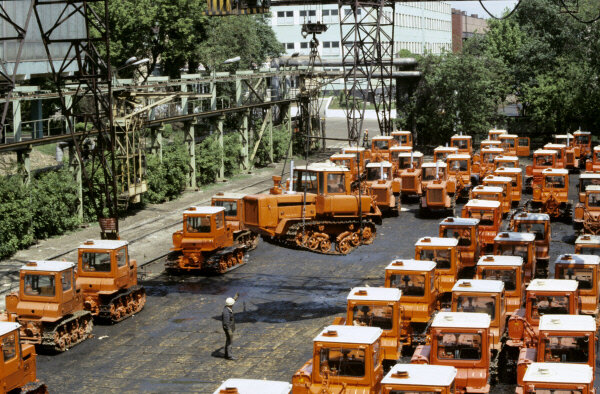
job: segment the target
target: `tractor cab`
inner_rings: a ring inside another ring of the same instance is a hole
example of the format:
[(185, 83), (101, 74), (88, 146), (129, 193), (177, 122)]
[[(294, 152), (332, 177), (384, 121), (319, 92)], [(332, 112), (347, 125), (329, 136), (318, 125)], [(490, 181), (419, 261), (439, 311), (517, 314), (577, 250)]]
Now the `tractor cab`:
[(547, 272), (547, 266), (541, 267), (536, 263), (535, 250), (535, 234), (531, 233), (517, 232), (501, 232), (494, 238), (494, 255), (505, 256), (518, 256), (523, 258), (524, 263), (524, 267), (525, 282), (527, 283), (534, 277), (544, 277)]
[(488, 139), (491, 140), (500, 141), (500, 139), (499, 137), (504, 134), (508, 134), (507, 130), (501, 129), (492, 129), (488, 131)]
[(456, 188), (455, 192), (457, 195), (464, 194), (468, 195), (468, 191), (471, 187), (471, 156), (466, 154), (451, 154), (446, 157), (447, 165), (448, 178), (450, 182), (455, 184)]
[(546, 150), (553, 150), (557, 152), (557, 157), (556, 155), (557, 163), (557, 167), (555, 168), (566, 168), (566, 154), (567, 146), (563, 144), (555, 144), (549, 143), (545, 145), (544, 145), (543, 149)]
[(541, 185), (543, 177), (542, 172), (543, 170), (553, 168), (558, 168), (557, 159), (557, 151), (551, 150), (537, 149), (533, 154), (533, 164), (526, 166), (525, 187), (531, 190), (537, 185)]
[(381, 180), (388, 181), (393, 179), (393, 167), (391, 162), (385, 161), (381, 161), (379, 162), (374, 162), (367, 164), (366, 169), (366, 181), (370, 183), (375, 183)]
[(483, 253), (493, 245), (494, 239), (499, 231), (502, 221), (501, 203), (498, 201), (476, 200), (469, 200), (464, 206), (462, 212), (462, 217), (479, 219), (479, 239), (481, 251)]
[(375, 327), (347, 326), (342, 325), (330, 325), (313, 339), (313, 357), (295, 373), (292, 379), (292, 394), (307, 394), (325, 391), (332, 392), (355, 392), (376, 393), (380, 392), (383, 375), (381, 341), (382, 329)]
[(544, 316), (563, 315), (577, 315), (579, 310), (578, 305), (578, 282), (574, 280), (554, 279), (533, 279), (526, 288), (525, 299), (525, 307), (518, 310), (510, 317), (508, 324), (508, 338), (507, 345), (515, 349), (519, 349), (523, 347), (529, 348), (536, 347), (539, 330), (540, 317)]
[(477, 271), (476, 278), (483, 280), (491, 280), (502, 281), (504, 284), (504, 302), (506, 311), (506, 315), (510, 316), (517, 310), (522, 307), (523, 298), (525, 291), (525, 286), (523, 264), (523, 258), (519, 256), (509, 256), (487, 255), (481, 257), (477, 264)]
[(555, 279), (569, 279), (578, 281), (579, 297), (580, 314), (590, 315), (597, 319), (599, 318), (599, 313), (598, 305), (600, 301), (599, 290), (600, 256), (592, 255), (565, 254), (560, 256), (556, 259), (555, 266)]
[(390, 148), (396, 145), (397, 141), (391, 136), (374, 136), (371, 141), (371, 150), (373, 157), (374, 161), (380, 161), (384, 160), (389, 161), (390, 159)]
[(484, 178), (488, 174), (492, 173), (495, 168), (495, 159), (501, 156), (505, 153), (503, 149), (499, 148), (486, 148), (481, 150), (480, 155), (480, 167), (479, 172), (480, 178)]
[(216, 207), (223, 207), (225, 210), (225, 219), (228, 225), (230, 225), (234, 231), (239, 231), (243, 229), (243, 198), (247, 195), (242, 193), (220, 192), (212, 197), (211, 202), (211, 206)]
[(569, 169), (574, 169), (580, 167), (580, 148), (574, 145), (574, 136), (569, 133), (565, 134), (559, 134), (554, 136), (554, 143), (557, 144), (566, 146), (565, 155), (565, 167)]
[(485, 139), (487, 140), (482, 140), (480, 143), (480, 151), (484, 149), (491, 148), (500, 148), (501, 143), (499, 140), (495, 140)]
[(573, 224), (576, 231), (587, 234), (600, 235), (600, 185), (591, 185), (586, 187), (583, 202), (577, 204), (574, 211)]
[(592, 368), (586, 365), (563, 363), (533, 363), (528, 366), (523, 378), (523, 386), (516, 389), (516, 393), (521, 394), (560, 394), (564, 393), (575, 394), (595, 394), (594, 381), (594, 374)]
[(453, 238), (458, 240), (459, 270), (459, 275), (468, 267), (474, 267), (479, 257), (480, 250), (478, 238), (479, 234), (478, 228), (479, 224), (479, 219), (472, 219), (456, 217), (450, 217), (441, 221), (439, 225), (439, 236), (446, 238)]
[(464, 393), (488, 393), (490, 389), (489, 383), (491, 358), (490, 345), (491, 334), (490, 327), (491, 320), (488, 313), (440, 312), (434, 317), (430, 331), (431, 343), (427, 345), (421, 345), (417, 347), (411, 359), (411, 364), (422, 364), (454, 366), (458, 371), (455, 383), (457, 392)]
[(578, 131), (573, 132), (574, 140), (574, 146), (579, 148), (580, 152), (580, 157), (583, 162), (591, 156), (592, 152), (592, 136), (591, 132), (578, 130)]
[(383, 330), (381, 338), (382, 357), (384, 363), (393, 365), (400, 358), (402, 346), (400, 340), (401, 321), (402, 321), (401, 301), (402, 291), (396, 288), (360, 287), (354, 287), (347, 296), (347, 313), (345, 321), (341, 318), (337, 318), (334, 324), (343, 324), (356, 326), (377, 327)]
[(449, 213), (450, 215), (454, 215), (455, 199), (451, 197), (455, 194), (455, 183), (449, 181), (446, 172), (447, 167), (446, 163), (437, 162), (435, 163), (424, 163), (422, 169), (422, 192), (420, 208), (420, 212), (444, 211)]
[(489, 315), (491, 320), (490, 329), (492, 336), (491, 345), (491, 349), (499, 351), (502, 345), (501, 340), (505, 328), (506, 316), (504, 301), (504, 283), (499, 280), (485, 280), (461, 279), (457, 281), (452, 290), (452, 312), (461, 312), (484, 313)]
[(600, 145), (594, 147), (592, 152), (591, 153), (591, 157), (587, 160), (586, 165), (586, 171), (591, 172), (600, 172)]
[(532, 199), (528, 204), (531, 211), (540, 211), (548, 214), (554, 218), (571, 218), (571, 204), (568, 199), (569, 179), (568, 169), (557, 169), (551, 168), (542, 171), (542, 182), (534, 187), (532, 195)]
[(472, 155), (473, 151), (472, 146), (472, 137), (468, 135), (453, 135), (451, 138), (450, 146), (458, 149), (458, 154), (463, 154)]
[(479, 185), (471, 189), (469, 199), (489, 200), (494, 201), (504, 201), (504, 193), (505, 193), (503, 188), (498, 186), (491, 186)]
[(550, 363), (561, 366), (574, 364), (587, 365), (595, 371), (597, 345), (596, 330), (597, 326), (595, 321), (591, 316), (577, 315), (548, 315), (540, 317), (538, 341), (534, 347), (521, 350), (517, 363), (517, 384), (522, 385), (527, 368), (534, 363)]
[(445, 294), (449, 297), (453, 286), (457, 279), (458, 269), (458, 240), (453, 238), (431, 237), (422, 237), (415, 244), (415, 260), (435, 261), (436, 265), (435, 271), (436, 275), (439, 279), (436, 283), (439, 293), (442, 298)]
[(390, 160), (395, 163), (399, 163), (398, 158), (400, 154), (408, 153), (413, 152), (413, 147), (408, 145), (404, 146), (400, 146), (396, 145), (390, 148)]
[(402, 195), (411, 196), (422, 196), (422, 187), (421, 183), (422, 177), (423, 153), (416, 151), (414, 152), (403, 152), (398, 155), (398, 170), (401, 181), (401, 189)]
[(400, 200), (401, 184), (399, 180), (394, 178), (394, 169), (392, 163), (385, 161), (380, 161), (367, 164), (366, 169), (366, 187), (373, 198), (376, 204), (382, 212), (391, 212), (396, 215), (400, 212)]
[(226, 239), (232, 238), (232, 230), (226, 226), (225, 219), (225, 207), (192, 206), (183, 212), (183, 232), (173, 233), (174, 242), (176, 237), (181, 238), (181, 247), (186, 248), (186, 244), (191, 244), (190, 246), (197, 247), (196, 243), (200, 243), (203, 245), (202, 250), (210, 250), (214, 249), (214, 245), (226, 242)]
[(600, 173), (590, 173), (586, 172), (580, 174), (579, 178), (579, 182), (577, 186), (579, 197), (578, 201), (581, 203), (585, 203), (586, 188), (593, 185), (600, 186)]
[(596, 255), (600, 256), (600, 236), (596, 235), (585, 234), (578, 237), (575, 242), (575, 253), (577, 254)]
[(311, 164), (307, 166), (302, 166), (294, 168), (293, 182), (292, 191), (296, 193), (306, 193), (314, 195), (327, 195), (336, 194), (351, 195), (351, 185), (352, 175), (348, 168), (335, 165), (329, 162)]
[(531, 233), (535, 234), (535, 244), (536, 264), (545, 266), (547, 267), (549, 263), (549, 252), (551, 237), (551, 227), (550, 216), (546, 214), (538, 213), (521, 212), (513, 217), (509, 226), (510, 230), (514, 232)]
[(501, 147), (505, 152), (508, 155), (512, 156), (516, 156), (517, 154), (518, 136), (514, 134), (503, 134), (498, 136), (501, 143)]
[(357, 168), (357, 158), (355, 154), (349, 153), (338, 153), (331, 156), (329, 160), (336, 165), (348, 168), (351, 174), (353, 174), (353, 180), (356, 180), (359, 175), (364, 171), (364, 168), (361, 164), (361, 168)]
[(517, 143), (517, 156), (522, 157), (528, 157), (530, 154), (530, 138), (528, 137), (519, 137)]
[(491, 174), (497, 177), (507, 177), (511, 179), (511, 197), (512, 205), (519, 205), (522, 195), (522, 168), (515, 168), (499, 167)]
[[(37, 381), (36, 374), (36, 355), (34, 346), (29, 344), (21, 344), (20, 337), (20, 332), (21, 328), (20, 324), (13, 322), (0, 322), (0, 387), (3, 393), (19, 392), (21, 393), (30, 392), (47, 393), (46, 386)], [(35, 389), (37, 385), (37, 392)], [(26, 390), (27, 387), (30, 391)]]
[(342, 154), (349, 154), (354, 156), (355, 160), (358, 160), (358, 165), (361, 171), (364, 171), (365, 166), (371, 159), (371, 151), (366, 149), (362, 147), (356, 147), (352, 146), (350, 147), (346, 147), (342, 149)]
[(553, 141), (554, 144), (563, 144), (567, 147), (571, 147), (574, 146), (574, 138), (573, 134), (569, 133), (565, 133), (567, 134), (557, 134), (553, 136), (554, 140)]
[(425, 394), (429, 393), (444, 394), (455, 394), (455, 380), (457, 373), (456, 368), (450, 366), (432, 365), (406, 364), (396, 364), (382, 380), (382, 394)]
[(484, 186), (493, 186), (500, 187), (503, 189), (501, 202), (502, 202), (502, 210), (505, 215), (509, 214), (511, 210), (512, 206), (513, 199), (512, 186), (512, 178), (493, 175), (487, 175), (482, 182)]
[(398, 146), (413, 146), (413, 141), (412, 132), (408, 131), (392, 131), (391, 136), (395, 139)]
[(256, 379), (240, 379), (232, 378), (225, 381), (215, 390), (213, 394), (234, 394), (257, 393), (282, 394), (288, 394), (292, 391), (292, 386), (290, 383), (282, 381), (276, 381)]
[(426, 162), (422, 164), (422, 185), (424, 190), (431, 183), (437, 180), (446, 182), (447, 178), (447, 174), (446, 170), (447, 166), (445, 162)]
[(496, 156), (494, 159), (494, 169), (497, 169), (502, 167), (507, 168), (520, 168), (519, 160), (518, 156), (501, 155), (500, 156)]
[(391, 262), (385, 269), (385, 288), (398, 288), (402, 293), (400, 304), (402, 308), (402, 314), (400, 340), (404, 345), (411, 346), (415, 344), (424, 344), (427, 336), (426, 327), (431, 317), (438, 308), (437, 302), (438, 294), (435, 271), (436, 263), (432, 261), (405, 259), (399, 259)]
[(454, 154), (458, 154), (458, 148), (454, 147), (443, 146), (439, 146), (434, 149), (433, 157), (433, 161), (434, 163), (440, 161), (446, 163), (446, 162), (448, 155)]

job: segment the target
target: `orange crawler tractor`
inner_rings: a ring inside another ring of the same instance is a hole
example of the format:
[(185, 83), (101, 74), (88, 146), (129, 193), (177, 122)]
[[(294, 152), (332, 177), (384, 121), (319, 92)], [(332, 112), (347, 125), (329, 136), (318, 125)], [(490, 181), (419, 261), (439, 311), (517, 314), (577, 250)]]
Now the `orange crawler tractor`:
[(596, 185), (591, 185), (586, 187), (583, 201), (578, 203), (575, 207), (574, 211), (573, 224), (576, 233), (580, 234), (582, 233), (596, 235), (600, 235), (600, 186)]
[(234, 240), (238, 243), (244, 243), (246, 246), (248, 251), (255, 249), (259, 241), (258, 235), (250, 231), (245, 225), (243, 221), (244, 214), (243, 207), (244, 209), (243, 198), (246, 194), (234, 193), (226, 193), (220, 192), (211, 198), (211, 205), (217, 207), (223, 207), (225, 210), (225, 219), (227, 224), (233, 231)]
[(47, 392), (46, 386), (36, 380), (36, 355), (34, 346), (25, 344), (19, 346), (19, 330), (20, 326), (18, 323), (0, 322), (0, 389), (0, 393), (42, 394)]
[(173, 246), (172, 251), (167, 257), (165, 268), (171, 272), (179, 272), (202, 271), (224, 273), (245, 263), (245, 254), (247, 247), (245, 243), (234, 238), (233, 229), (225, 220), (225, 207), (202, 207), (189, 207), (183, 214), (183, 229), (173, 233)]
[(270, 194), (247, 195), (244, 199), (244, 222), (249, 229), (264, 236), (271, 237), (288, 245), (326, 254), (347, 254), (361, 244), (369, 244), (375, 239), (375, 224), (381, 222), (381, 212), (370, 195), (357, 195), (351, 192), (351, 174), (347, 168), (325, 163), (318, 163), (304, 167), (298, 168), (293, 171), (292, 191), (284, 193), (276, 183)]
[[(458, 240), (458, 253), (460, 264), (462, 268), (473, 268), (476, 264), (480, 254), (479, 241), (479, 233), (478, 229), (479, 223), (479, 219), (453, 217), (449, 217), (440, 222), (439, 229), (439, 237), (454, 238)], [(463, 273), (459, 271), (459, 275)]]
[(457, 373), (456, 368), (448, 366), (432, 365), (406, 364), (396, 364), (382, 380), (382, 394), (434, 393), (439, 394), (454, 394), (454, 383)]
[(571, 363), (532, 363), (527, 368), (523, 381), (523, 387), (516, 388), (515, 394), (542, 393), (557, 393), (595, 394), (594, 381), (594, 374), (590, 366)]
[(375, 327), (367, 327), (332, 325), (325, 328), (313, 341), (313, 357), (295, 373), (292, 379), (292, 394), (331, 393), (355, 393), (376, 394), (381, 392), (381, 381), (383, 377), (382, 359), (380, 355), (382, 329)]
[(546, 213), (553, 218), (560, 218), (566, 222), (570, 221), (572, 217), (572, 202), (568, 199), (569, 179), (568, 169), (546, 169), (542, 171), (542, 183), (535, 186), (533, 190), (532, 199), (527, 202), (526, 206), (530, 212), (539, 212)]
[(0, 319), (20, 323), (20, 338), (22, 342), (38, 345), (47, 350), (62, 352), (90, 337), (93, 328), (92, 313), (83, 309), (83, 299), (80, 289), (76, 283), (75, 265), (69, 262), (57, 261), (32, 261), (21, 267), (20, 274), (20, 287), (18, 293), (12, 293), (6, 296), (6, 314)]
[(118, 322), (142, 310), (145, 304), (146, 298), (145, 289), (137, 283), (137, 261), (130, 258), (128, 251), (128, 242), (119, 240), (90, 240), (79, 246), (78, 255), (78, 270), (77, 287), (81, 288), (84, 299), (84, 309), (92, 313), (94, 317), (105, 321)]

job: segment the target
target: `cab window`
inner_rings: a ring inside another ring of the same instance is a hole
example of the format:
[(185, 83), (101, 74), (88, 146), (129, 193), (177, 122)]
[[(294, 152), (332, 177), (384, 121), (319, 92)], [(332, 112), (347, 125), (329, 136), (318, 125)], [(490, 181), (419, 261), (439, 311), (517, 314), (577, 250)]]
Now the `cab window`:
[(72, 281), (72, 274), (70, 270), (66, 270), (68, 271), (63, 271), (61, 274), (61, 278), (62, 288), (63, 292), (67, 291), (71, 289), (72, 284), (71, 279)]
[(354, 326), (361, 326), (378, 327), (384, 330), (391, 330), (393, 327), (392, 317), (393, 319), (393, 309), (391, 306), (383, 305), (354, 305), (352, 312)]
[(456, 311), (459, 312), (484, 313), (487, 313), (493, 321), (495, 319), (496, 301), (494, 297), (490, 296), (471, 296), (461, 295), (456, 298)]
[(545, 177), (545, 186), (546, 188), (550, 188), (561, 189), (565, 187), (565, 177), (561, 176), (551, 176), (549, 175)]
[(517, 223), (517, 232), (535, 233), (535, 240), (545, 240), (545, 223), (536, 223), (522, 222)]
[(36, 296), (53, 297), (55, 296), (55, 282), (54, 275), (48, 275), (26, 274), (24, 282), (24, 295)]
[(553, 156), (551, 155), (537, 155), (535, 159), (535, 165), (538, 166), (546, 166), (544, 167), (552, 166), (553, 162)]
[(545, 343), (544, 350), (544, 362), (550, 362), (577, 363), (587, 363), (589, 358), (589, 336), (552, 336), (544, 339)]
[(514, 291), (516, 288), (516, 271), (512, 270), (500, 269), (495, 269), (487, 268), (482, 271), (482, 279), (489, 280), (499, 280), (503, 282), (506, 291)]
[(600, 207), (600, 193), (592, 193), (588, 195), (588, 206), (591, 207)]
[(422, 249), (420, 252), (420, 260), (427, 260), (436, 262), (436, 269), (451, 269), (451, 249)]
[(219, 212), (215, 217), (216, 228), (219, 229), (223, 228), (224, 224), (224, 212)]
[(452, 171), (459, 171), (463, 172), (468, 170), (468, 160), (452, 160), (449, 165)]
[(210, 216), (190, 216), (192, 217), (187, 217), (186, 222), (186, 229), (188, 233), (211, 233), (211, 220)]
[(110, 253), (104, 252), (85, 252), (81, 254), (82, 262), (82, 270), (86, 272), (110, 272), (111, 268), (111, 260)]
[(2, 350), (4, 359), (4, 363), (10, 361), (16, 357), (16, 331), (2, 338)]
[(526, 138), (519, 138), (518, 141), (518, 145), (522, 147), (526, 147), (529, 146), (529, 140)]
[(345, 193), (344, 174), (327, 174), (327, 192), (330, 193)]
[(538, 295), (536, 298), (532, 299), (532, 309), (531, 314), (533, 319), (539, 319), (540, 316), (547, 314), (570, 314), (569, 307), (569, 296), (546, 296)]
[(413, 274), (394, 274), (390, 276), (390, 285), (401, 290), (403, 296), (416, 296), (421, 297), (425, 295), (425, 290), (426, 282), (425, 275)]
[(237, 217), (237, 202), (235, 201), (229, 201), (217, 200), (215, 201), (214, 202), (214, 206), (221, 207), (225, 208), (225, 216), (232, 217)]
[(482, 341), (481, 334), (469, 333), (444, 333), (439, 335), (437, 344), (438, 350), (438, 359), (443, 360), (448, 360), (452, 359), (459, 360), (480, 360), (482, 353)]
[(318, 192), (317, 178), (317, 174), (313, 172), (301, 171), (297, 171), (295, 174), (295, 178), (294, 182), (295, 188), (293, 189), (297, 192), (304, 192), (306, 188), (306, 193), (312, 193), (317, 194)]
[(118, 267), (122, 267), (126, 265), (127, 263), (127, 250), (125, 247), (116, 251), (116, 258)]
[[(471, 230), (468, 228), (464, 229), (456, 228), (446, 228), (443, 232), (443, 237), (448, 238), (454, 238), (458, 240), (458, 246), (471, 246)], [(482, 197), (477, 197), (480, 198)]]
[(570, 267), (558, 266), (554, 268), (556, 268), (557, 274), (556, 279), (567, 279), (574, 280), (578, 281), (578, 288), (581, 290), (589, 290), (593, 289), (594, 277), (594, 268), (578, 267)]
[(365, 377), (365, 350), (353, 348), (336, 347), (334, 348), (322, 348), (320, 351), (320, 363), (319, 367), (322, 376), (327, 373), (331, 376)]

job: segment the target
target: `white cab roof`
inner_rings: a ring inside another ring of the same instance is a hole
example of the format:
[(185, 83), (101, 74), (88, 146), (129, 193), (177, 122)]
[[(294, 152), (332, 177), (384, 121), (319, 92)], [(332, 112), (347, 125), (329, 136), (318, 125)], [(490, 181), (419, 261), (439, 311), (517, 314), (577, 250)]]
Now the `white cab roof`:
[(572, 133), (575, 135), (589, 135), (592, 133), (589, 131), (583, 131), (579, 130)]
[(481, 151), (481, 153), (503, 153), (504, 151), (504, 149), (495, 147), (489, 147), (487, 148), (483, 148)]
[(503, 129), (490, 129), (488, 132), (488, 134), (506, 134), (507, 132), (507, 130)]
[(573, 136), (573, 134), (569, 133), (565, 134), (557, 134), (553, 136), (556, 138), (561, 139), (572, 138)]
[(394, 138), (391, 136), (374, 136), (373, 138), (372, 136), (372, 141), (375, 140), (391, 140)]
[(237, 200), (242, 199), (248, 194), (243, 193), (225, 192), (221, 192), (214, 195), (213, 195), (212, 199), (235, 199)]
[(362, 301), (360, 300), (371, 301), (388, 301), (390, 302), (399, 301), (401, 297), (401, 291), (396, 288), (374, 287), (354, 287), (349, 293), (346, 300)]
[(357, 156), (355, 154), (345, 153), (338, 153), (330, 156), (331, 159), (353, 159)]
[(0, 322), (0, 336), (2, 336), (6, 334), (19, 329), (20, 325), (19, 323), (11, 322)]
[(508, 138), (506, 137), (512, 138), (516, 138), (519, 136), (515, 134), (509, 134), (505, 133), (505, 134), (500, 135), (500, 138)]
[(489, 328), (491, 320), (489, 315), (485, 313), (451, 312), (439, 312), (434, 319), (431, 326), (434, 327), (461, 328)]
[(535, 241), (535, 234), (531, 233), (523, 232), (499, 232), (494, 239), (494, 241), (503, 242), (501, 241), (516, 242), (531, 242)]
[[(352, 343), (355, 344), (373, 344), (381, 335), (383, 331), (377, 327), (350, 326), (340, 325), (330, 325), (323, 329), (321, 333), (314, 338), (314, 342)], [(332, 333), (332, 335), (328, 335), (328, 333)]]
[(289, 382), (248, 379), (228, 379), (219, 386), (213, 394), (220, 394), (222, 390), (236, 388), (238, 394), (262, 394), (266, 393), (273, 394), (290, 394), (292, 386)]
[(430, 271), (436, 268), (436, 263), (432, 261), (425, 260), (405, 259), (398, 259), (392, 261), (386, 268), (386, 270), (397, 271)]
[(555, 155), (558, 153), (554, 150), (543, 149), (539, 149), (535, 151), (534, 150), (534, 155)]
[(343, 149), (344, 153), (350, 152), (354, 152), (354, 153), (358, 152), (362, 152), (366, 150), (365, 149), (364, 147), (346, 147), (344, 148)]
[(445, 219), (440, 222), (440, 225), (462, 226), (471, 226), (478, 225), (480, 221), (479, 219), (475, 218), (466, 218), (454, 217), (450, 217)]
[(582, 245), (590, 244), (597, 245), (595, 244), (600, 244), (600, 236), (596, 235), (592, 235), (584, 234), (585, 235), (581, 235), (576, 239), (575, 244), (584, 244)]
[(446, 387), (451, 385), (455, 378), (457, 373), (456, 368), (449, 366), (418, 364), (395, 364), (382, 381), (382, 384), (398, 385), (437, 386)]
[(501, 142), (497, 140), (493, 140), (485, 139), (487, 140), (482, 140), (480, 144), (484, 144), (499, 145), (501, 144)]
[(492, 186), (478, 185), (471, 190), (474, 192), (481, 192), (498, 193), (502, 193), (503, 189), (502, 187), (496, 186)]
[(501, 293), (504, 289), (504, 282), (497, 280), (491, 280), (469, 279), (460, 279), (453, 285), (452, 291), (463, 292), (480, 292), (497, 293)]
[[(426, 162), (422, 164), (422, 167), (427, 168), (435, 168), (437, 163), (433, 162)], [(441, 168), (446, 168), (447, 166), (445, 162), (438, 161), (437, 164), (438, 167)]]
[(502, 183), (512, 182), (512, 178), (508, 177), (497, 176), (493, 175), (489, 175), (484, 178), (484, 183), (485, 181), (496, 182), (504, 182)]
[(391, 133), (392, 136), (399, 135), (409, 135), (413, 133), (411, 131), (401, 130), (396, 130)]
[(479, 266), (523, 266), (523, 258), (519, 256), (512, 256), (490, 255), (486, 255), (480, 257), (477, 264)]
[(566, 145), (564, 144), (559, 144), (549, 143), (545, 145), (544, 144), (544, 149), (566, 149)]
[(584, 189), (587, 191), (591, 191), (596, 192), (600, 191), (600, 185), (589, 185)]
[(600, 179), (600, 173), (595, 173), (588, 172), (580, 174), (580, 179)]
[(590, 315), (560, 315), (544, 315), (540, 317), (539, 326), (539, 330), (550, 331), (557, 331), (596, 332), (596, 323), (594, 318)]
[(521, 168), (511, 167), (500, 167), (495, 170), (494, 171), (495, 174), (518, 174), (522, 173), (522, 169)]
[(600, 265), (600, 256), (595, 255), (573, 254), (562, 254), (564, 255), (559, 255), (555, 262), (556, 263), (577, 264)]
[(548, 169), (544, 169), (542, 172), (543, 175), (568, 175), (568, 170), (564, 169), (550, 168), (546, 168)]
[(61, 261), (31, 261), (21, 267), (21, 270), (28, 271), (39, 271), (60, 272), (69, 269), (74, 268), (75, 264), (71, 262)]
[(558, 279), (533, 279), (527, 287), (526, 290), (529, 291), (573, 291), (577, 290), (578, 286), (578, 282), (576, 280)]
[[(122, 247), (128, 245), (128, 241), (122, 240), (88, 240), (79, 246), (79, 249), (95, 249), (114, 250)], [(220, 210), (224, 210), (224, 208), (220, 208)]]
[(193, 206), (184, 211), (184, 214), (198, 214), (209, 215), (218, 213), (225, 210), (224, 207), (208, 206)]
[(458, 152), (458, 148), (456, 147), (452, 147), (448, 146), (448, 147), (443, 146), (439, 146), (435, 148), (434, 147), (434, 152)]
[(598, 145), (594, 147), (593, 150), (593, 151), (597, 151), (600, 150), (600, 145)]
[(472, 157), (470, 155), (466, 154), (451, 154), (447, 156), (447, 160), (468, 160)]
[(421, 237), (415, 244), (415, 246), (435, 246), (452, 247), (458, 245), (458, 240), (454, 238), (432, 237)]
[(518, 214), (513, 218), (518, 221), (520, 220), (523, 221), (548, 221), (550, 220), (550, 216), (548, 214), (540, 213), (523, 212)]
[(408, 145), (397, 145), (390, 147), (389, 151), (390, 150), (392, 152), (397, 152), (395, 151), (402, 152), (409, 152), (413, 151), (413, 147)]
[(468, 135), (460, 135), (456, 134), (452, 136), (451, 139), (472, 139), (472, 136)]
[(517, 161), (520, 159), (516, 156), (502, 155), (501, 156), (497, 156), (494, 160), (501, 161)]
[(498, 201), (485, 200), (471, 199), (465, 205), (465, 207), (484, 208), (496, 208), (500, 207), (500, 202)]
[(305, 170), (317, 172), (329, 171), (333, 171), (337, 172), (342, 171), (349, 171), (347, 167), (338, 165), (330, 161), (319, 163), (314, 163), (307, 166), (303, 165), (298, 166), (293, 169), (298, 171)]
[(398, 157), (411, 157), (411, 155), (415, 158), (419, 158), (423, 157), (423, 154), (421, 152), (417, 151), (413, 151), (412, 153), (410, 152), (402, 152), (398, 154)]
[(367, 168), (378, 168), (382, 167), (387, 168), (392, 166), (392, 164), (390, 162), (386, 161), (382, 161), (380, 162), (372, 162), (367, 164)]
[(556, 383), (589, 384), (593, 382), (593, 368), (586, 364), (563, 363), (557, 362), (559, 363), (532, 363), (528, 366), (523, 378), (523, 382)]

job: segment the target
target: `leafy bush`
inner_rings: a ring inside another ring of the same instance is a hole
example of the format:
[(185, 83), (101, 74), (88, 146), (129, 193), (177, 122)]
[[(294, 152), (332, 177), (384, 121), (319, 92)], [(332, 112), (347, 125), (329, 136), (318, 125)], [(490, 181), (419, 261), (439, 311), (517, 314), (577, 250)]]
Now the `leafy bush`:
[(78, 200), (77, 197), (77, 186), (72, 173), (64, 170), (43, 173), (34, 179), (30, 187), (30, 191), (32, 198), (31, 211), (33, 216), (32, 227), (35, 238), (40, 239), (62, 234), (77, 227), (79, 223), (77, 215)]
[(34, 235), (31, 223), (33, 215), (30, 205), (29, 192), (18, 177), (0, 177), (0, 257), (4, 258), (11, 255), (20, 249), (28, 246), (32, 244), (34, 239)]
[(166, 147), (163, 152), (163, 162), (161, 163), (158, 155), (147, 155), (147, 172), (148, 190), (144, 195), (144, 201), (151, 203), (160, 203), (171, 200), (179, 196), (185, 188), (186, 184), (186, 174), (188, 170), (189, 155), (185, 146), (180, 144), (173, 144)]

